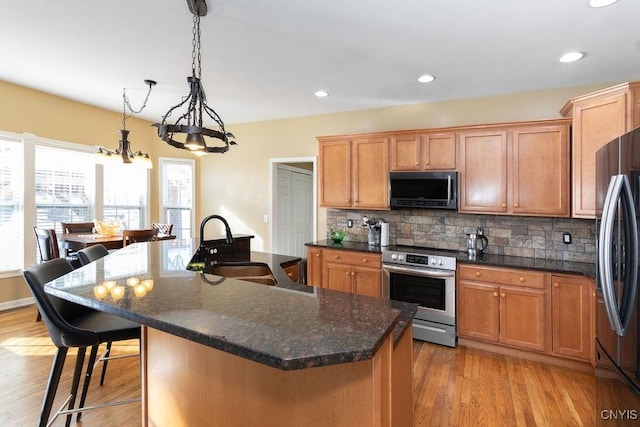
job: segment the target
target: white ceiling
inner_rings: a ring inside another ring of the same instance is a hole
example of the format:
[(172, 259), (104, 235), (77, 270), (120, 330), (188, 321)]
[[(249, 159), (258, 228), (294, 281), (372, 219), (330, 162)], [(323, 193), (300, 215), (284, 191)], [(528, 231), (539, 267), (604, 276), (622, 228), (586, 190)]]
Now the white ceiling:
[[(640, 0), (622, 0), (606, 8), (590, 8), (584, 0), (207, 0), (209, 13), (201, 19), (202, 45), (202, 81), (210, 104), (227, 124), (362, 109), (544, 89), (640, 79)], [(144, 78), (158, 81), (142, 117), (155, 122), (188, 93), (186, 77), (191, 74), (192, 18), (185, 0), (2, 0), (0, 7), (0, 79), (115, 111), (122, 112), (122, 88), (126, 88), (134, 108), (139, 108), (146, 92)], [(572, 64), (559, 64), (558, 57), (570, 49), (586, 52), (585, 59)], [(426, 73), (434, 74), (437, 80), (428, 84), (417, 83), (417, 76)], [(319, 89), (326, 89), (331, 96), (321, 99), (312, 94)]]

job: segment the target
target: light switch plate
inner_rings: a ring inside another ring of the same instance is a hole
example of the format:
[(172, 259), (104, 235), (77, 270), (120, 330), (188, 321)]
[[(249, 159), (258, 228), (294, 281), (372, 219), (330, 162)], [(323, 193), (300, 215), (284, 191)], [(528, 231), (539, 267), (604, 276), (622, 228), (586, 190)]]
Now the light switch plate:
[(563, 232), (563, 242), (566, 244), (570, 244), (572, 240), (571, 235), (569, 232), (565, 232), (564, 234)]

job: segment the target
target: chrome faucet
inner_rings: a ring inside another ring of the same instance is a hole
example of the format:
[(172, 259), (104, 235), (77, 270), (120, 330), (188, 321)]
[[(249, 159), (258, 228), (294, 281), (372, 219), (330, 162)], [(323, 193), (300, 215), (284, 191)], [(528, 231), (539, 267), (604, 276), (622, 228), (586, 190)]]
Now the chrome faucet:
[(209, 220), (214, 219), (218, 219), (224, 223), (226, 234), (226, 242), (229, 244), (233, 243), (233, 239), (231, 230), (229, 225), (227, 221), (222, 216), (216, 215), (210, 215), (203, 219), (200, 226), (200, 247), (203, 247), (204, 239), (204, 229), (205, 225)]

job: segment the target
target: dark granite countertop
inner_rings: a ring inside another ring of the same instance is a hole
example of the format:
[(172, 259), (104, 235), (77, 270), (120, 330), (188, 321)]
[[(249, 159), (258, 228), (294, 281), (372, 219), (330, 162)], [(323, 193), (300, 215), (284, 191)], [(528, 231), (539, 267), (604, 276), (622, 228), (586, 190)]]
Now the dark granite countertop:
[[(569, 274), (579, 274), (590, 278), (595, 279), (595, 263), (590, 263), (552, 260), (536, 258), (518, 257), (503, 255), (483, 254), (473, 259), (469, 257), (468, 252), (456, 251), (451, 251), (452, 255), (455, 255), (458, 263), (485, 265), (537, 270)], [(394, 250), (395, 246), (383, 247), (376, 245), (369, 245), (365, 242), (345, 241), (338, 244), (330, 240), (324, 240), (320, 241), (307, 243), (306, 245), (324, 248), (375, 253), (381, 253), (385, 250)]]
[[(373, 357), (386, 337), (391, 333), (396, 340), (407, 330), (416, 311), (415, 305), (294, 284), (280, 266), (296, 262), (298, 258), (251, 251), (251, 261), (268, 263), (278, 283), (275, 287), (185, 270), (198, 243), (190, 240), (174, 240), (130, 245), (86, 266), (76, 270), (46, 285), (46, 292), (74, 302), (136, 321), (144, 325), (273, 367), (288, 370), (366, 360)], [(102, 298), (96, 296), (95, 287), (112, 280), (125, 291), (123, 297), (117, 300), (110, 294)], [(153, 280), (151, 289), (142, 296), (135, 296), (135, 286), (127, 286), (127, 279)]]

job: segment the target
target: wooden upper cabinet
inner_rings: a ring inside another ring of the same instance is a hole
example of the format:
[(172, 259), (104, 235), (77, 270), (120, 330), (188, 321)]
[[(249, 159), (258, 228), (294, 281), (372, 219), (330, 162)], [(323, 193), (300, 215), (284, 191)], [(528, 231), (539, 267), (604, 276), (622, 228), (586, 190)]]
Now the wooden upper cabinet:
[(389, 209), (388, 189), (389, 153), (387, 137), (371, 135), (359, 137), (319, 138), (319, 153), (320, 205), (325, 207), (346, 208), (382, 209)]
[(391, 137), (391, 171), (410, 171), (433, 170), (456, 170), (456, 135), (453, 131), (448, 133), (411, 133), (395, 135)]
[(459, 159), (459, 183), (460, 193), (459, 210), (463, 212), (490, 213), (507, 213), (507, 132), (504, 128), (494, 130), (472, 130), (460, 132), (459, 137), (460, 148)]
[(387, 137), (355, 138), (352, 143), (352, 151), (353, 155), (352, 159), (353, 177), (352, 185), (353, 191), (353, 207), (369, 209), (389, 209), (388, 181), (389, 182), (388, 142)]
[(456, 170), (456, 133), (430, 133), (423, 136), (422, 151), (422, 165), (425, 170)]
[(468, 130), (459, 133), (460, 152), (459, 159), (460, 212), (539, 216), (569, 217), (570, 213), (569, 208), (569, 121), (565, 119), (551, 121), (522, 123), (481, 130)]
[(594, 218), (596, 206), (595, 201), (595, 155), (598, 149), (610, 141), (640, 125), (640, 82), (626, 83), (572, 99), (559, 111), (565, 116), (571, 116), (573, 120), (572, 137), (572, 216), (576, 218)]
[(541, 125), (519, 128), (511, 130), (511, 156), (510, 169), (511, 173), (509, 203), (509, 209), (513, 214), (569, 217), (569, 123), (560, 125), (550, 126)]
[(321, 206), (340, 207), (351, 207), (351, 178), (352, 174), (351, 163), (351, 140), (336, 140), (334, 141), (324, 141), (319, 143), (319, 157), (320, 201)]

